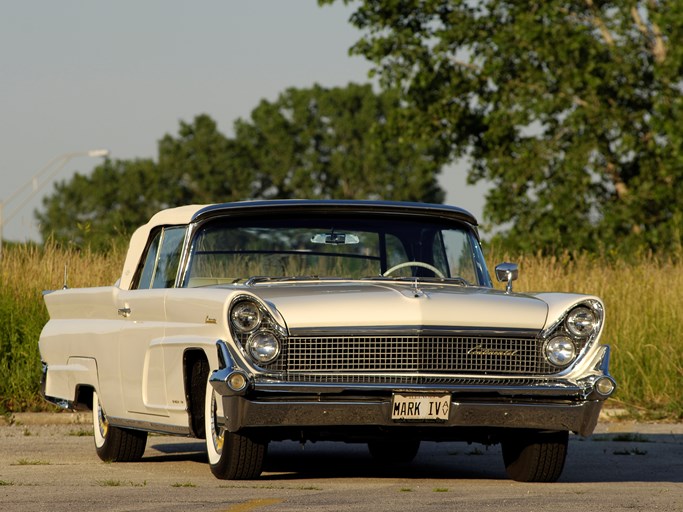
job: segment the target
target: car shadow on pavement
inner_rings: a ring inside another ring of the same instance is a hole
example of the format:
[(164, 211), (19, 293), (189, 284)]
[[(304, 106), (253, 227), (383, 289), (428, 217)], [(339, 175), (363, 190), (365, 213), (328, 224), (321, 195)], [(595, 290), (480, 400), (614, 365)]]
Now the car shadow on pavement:
[[(488, 447), (463, 443), (442, 443), (424, 442), (413, 463), (388, 465), (379, 463), (372, 458), (364, 444), (353, 444), (324, 442), (301, 444), (293, 442), (272, 442), (269, 447), (263, 473), (260, 479), (273, 481), (305, 479), (368, 478), (495, 480), (508, 480), (503, 464), (500, 446)], [(562, 483), (611, 482), (660, 482), (683, 483), (683, 436), (666, 434), (646, 435), (603, 434), (586, 439), (572, 437), (564, 470), (560, 479)], [(153, 443), (142, 461), (190, 461), (208, 463), (204, 442)]]
[(148, 442), (148, 447), (141, 461), (158, 462), (168, 462), (189, 461), (209, 464), (204, 442), (194, 441), (188, 441), (186, 442), (172, 442), (168, 443), (162, 442)]

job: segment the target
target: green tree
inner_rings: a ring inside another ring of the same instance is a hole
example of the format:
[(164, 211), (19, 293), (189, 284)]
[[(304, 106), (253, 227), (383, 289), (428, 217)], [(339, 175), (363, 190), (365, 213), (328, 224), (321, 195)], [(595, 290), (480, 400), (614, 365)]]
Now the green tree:
[[(436, 140), (449, 140), (452, 158), (472, 162), (467, 175), (470, 182), (486, 180), (493, 184), (485, 205), (485, 219), (503, 228), (503, 236), (512, 249), (545, 250), (613, 248), (619, 250), (680, 248), (683, 204), (683, 147), (680, 127), (683, 122), (683, 2), (648, 0), (580, 1), (552, 0), (524, 2), (513, 0), (343, 0), (359, 4), (350, 21), (365, 34), (351, 51), (372, 60), (383, 86), (403, 90), (403, 98), (431, 121), (421, 125)], [(335, 0), (318, 0), (322, 5)]]
[(252, 197), (253, 169), (233, 164), (238, 150), (236, 143), (220, 132), (215, 121), (206, 114), (197, 115), (191, 124), (181, 121), (178, 136), (165, 135), (158, 144), (158, 173), (164, 184), (163, 190), (159, 190), (162, 206), (174, 206), (193, 203), (202, 204), (218, 202), (236, 201)]
[(53, 238), (58, 243), (75, 245), (79, 247), (87, 245), (95, 249), (106, 250), (113, 243), (125, 243), (132, 232), (139, 226), (147, 222), (152, 215), (161, 209), (191, 203), (205, 203), (237, 200), (250, 197), (241, 186), (253, 180), (249, 170), (237, 169), (230, 164), (234, 142), (218, 131), (216, 123), (206, 114), (196, 116), (192, 124), (181, 122), (177, 138), (167, 134), (158, 142), (158, 163), (150, 159), (122, 160), (108, 160), (89, 175), (76, 174), (69, 182), (63, 181), (55, 185), (54, 193), (43, 200), (43, 211), (36, 213), (43, 239)]
[(91, 175), (76, 174), (69, 182), (61, 181), (55, 185), (53, 195), (43, 198), (43, 210), (35, 213), (43, 240), (51, 239), (62, 244), (70, 244), (80, 248), (88, 244), (94, 248), (104, 250), (108, 249), (121, 238), (128, 235), (161, 207), (161, 203), (153, 192), (163, 188), (155, 163), (147, 158), (137, 160), (109, 160), (96, 168)]
[(56, 184), (53, 194), (43, 200), (43, 211), (36, 213), (43, 238), (53, 237), (57, 242), (107, 249), (115, 239), (126, 237), (158, 210), (172, 206), (256, 199), (311, 198), (372, 198), (442, 202), (444, 194), (436, 181), (449, 148), (414, 130), (414, 118), (423, 114), (401, 106), (398, 93), (375, 94), (370, 85), (350, 85), (343, 88), (288, 89), (274, 102), (262, 101), (252, 112), (249, 120), (237, 120), (234, 125), (235, 136), (230, 138), (220, 132), (215, 121), (205, 114), (196, 116), (192, 123), (181, 122), (177, 136), (165, 135), (158, 143), (158, 160), (107, 161), (89, 176), (77, 174), (69, 181)]
[(273, 104), (264, 100), (252, 111), (250, 121), (239, 120), (235, 123), (236, 145), (239, 149), (239, 165), (253, 169), (257, 177), (255, 196), (263, 198), (365, 198), (441, 202), (445, 196), (436, 179), (447, 153), (427, 137), (404, 137), (400, 134), (411, 124), (407, 120), (416, 113), (401, 106), (399, 95), (391, 91), (375, 95), (370, 85), (350, 84), (343, 88), (324, 88), (317, 85), (310, 89), (287, 89)]

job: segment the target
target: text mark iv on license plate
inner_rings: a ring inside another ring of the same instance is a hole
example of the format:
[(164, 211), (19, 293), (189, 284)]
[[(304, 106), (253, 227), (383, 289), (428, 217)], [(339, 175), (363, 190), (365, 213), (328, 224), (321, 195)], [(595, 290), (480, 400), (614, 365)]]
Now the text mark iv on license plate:
[(444, 421), (448, 420), (450, 407), (450, 395), (403, 395), (397, 394), (393, 396), (391, 420), (433, 420)]

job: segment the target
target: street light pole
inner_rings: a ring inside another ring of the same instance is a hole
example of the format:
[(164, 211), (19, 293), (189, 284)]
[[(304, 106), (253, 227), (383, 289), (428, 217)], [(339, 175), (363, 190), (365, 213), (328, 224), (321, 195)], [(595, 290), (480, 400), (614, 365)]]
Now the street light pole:
[[(8, 222), (27, 204), (34, 195), (38, 192), (72, 159), (78, 157), (101, 157), (106, 158), (110, 154), (109, 150), (103, 149), (95, 149), (86, 151), (66, 153), (58, 156), (54, 158), (49, 162), (35, 175), (24, 185), (12, 194), (9, 198), (4, 200), (0, 199), (0, 259), (2, 259), (3, 251), (3, 244), (4, 226)], [(26, 191), (30, 186), (33, 190), (23, 200), (18, 206), (5, 215), (4, 211), (6, 206)]]

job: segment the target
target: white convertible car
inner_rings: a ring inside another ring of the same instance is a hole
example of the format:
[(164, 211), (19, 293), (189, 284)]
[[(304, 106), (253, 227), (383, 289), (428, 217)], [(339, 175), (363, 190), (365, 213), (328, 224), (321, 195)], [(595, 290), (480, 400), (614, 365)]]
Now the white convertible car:
[(221, 479), (251, 479), (260, 476), (269, 442), (279, 440), (364, 442), (377, 462), (393, 464), (411, 462), (423, 440), (500, 443), (508, 476), (519, 481), (556, 481), (563, 470), (569, 433), (592, 434), (603, 402), (617, 387), (608, 370), (609, 347), (599, 343), (604, 323), (604, 304), (595, 296), (564, 293), (513, 293), (518, 267), (506, 262), (495, 268), (496, 278), (507, 283), (505, 291), (494, 289), (482, 254), (476, 220), (465, 210), (450, 206), (376, 201), (292, 201), (246, 202), (174, 208), (160, 212), (133, 234), (120, 280), (113, 286), (58, 290), (44, 295), (50, 317), (40, 338), (45, 398), (64, 407), (92, 409), (96, 452), (105, 461), (134, 461), (143, 457), (148, 431), (205, 438), (211, 470)]

